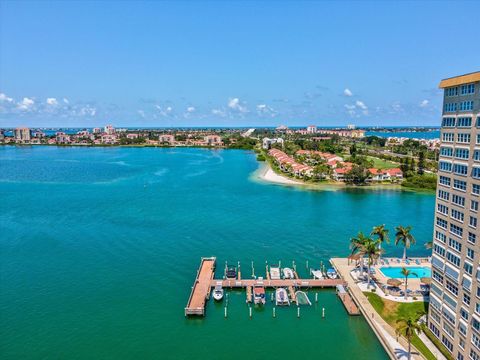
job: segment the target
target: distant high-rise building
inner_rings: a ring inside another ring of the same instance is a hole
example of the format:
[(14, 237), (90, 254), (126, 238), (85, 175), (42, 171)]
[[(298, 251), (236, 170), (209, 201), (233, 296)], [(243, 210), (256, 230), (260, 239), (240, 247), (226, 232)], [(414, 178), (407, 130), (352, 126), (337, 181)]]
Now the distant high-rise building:
[(444, 90), (439, 166), (433, 240), (432, 269), (432, 281), (430, 289), (430, 301), (428, 321), (428, 327), (445, 346), (455, 359), (460, 360), (467, 359), (480, 360), (480, 235), (479, 213), (480, 189), (480, 71), (442, 80), (439, 87)]
[(15, 141), (22, 142), (27, 142), (31, 140), (31, 132), (29, 128), (23, 127), (19, 127), (14, 130), (14, 135)]
[(355, 130), (356, 129), (356, 125), (352, 124), (348, 124), (347, 127), (347, 129), (351, 130)]
[(311, 125), (307, 126), (307, 133), (308, 133), (312, 134), (317, 132), (317, 126), (315, 125)]
[(104, 129), (104, 132), (108, 135), (113, 135), (115, 132), (115, 128), (111, 125), (106, 125)]

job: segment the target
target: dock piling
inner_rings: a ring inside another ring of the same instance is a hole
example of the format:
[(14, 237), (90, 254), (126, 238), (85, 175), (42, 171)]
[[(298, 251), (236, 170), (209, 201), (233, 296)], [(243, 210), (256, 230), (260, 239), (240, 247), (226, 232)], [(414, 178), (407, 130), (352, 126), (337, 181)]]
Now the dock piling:
[(325, 309), (323, 306), (322, 311), (322, 318), (325, 318)]
[(308, 264), (308, 260), (306, 260), (306, 269), (310, 268), (309, 267)]
[(318, 303), (318, 293), (315, 293), (315, 302)]
[(249, 314), (250, 320), (252, 317), (252, 308), (253, 307), (249, 306)]
[(300, 308), (301, 307), (297, 306), (297, 318), (300, 318)]
[(224, 317), (227, 318), (227, 306), (225, 306), (224, 311)]
[(276, 310), (274, 306), (273, 308), (273, 316), (275, 319), (276, 315)]

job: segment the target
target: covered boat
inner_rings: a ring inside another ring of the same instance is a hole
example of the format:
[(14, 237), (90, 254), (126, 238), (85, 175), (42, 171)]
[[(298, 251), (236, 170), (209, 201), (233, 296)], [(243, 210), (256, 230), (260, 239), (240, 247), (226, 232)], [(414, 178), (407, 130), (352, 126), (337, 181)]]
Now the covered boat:
[(323, 274), (321, 270), (312, 270), (312, 274), (314, 279), (322, 279), (324, 278)]
[(262, 305), (266, 303), (266, 298), (265, 289), (263, 285), (264, 284), (255, 284), (253, 290), (254, 304), (262, 304)]
[(281, 279), (280, 272), (280, 268), (275, 265), (274, 266), (270, 266), (270, 278), (273, 280), (279, 280)]
[(218, 282), (217, 282), (213, 292), (213, 297), (216, 301), (220, 301), (222, 300), (224, 295), (224, 291), (222, 286), (222, 282), (220, 281)]
[(284, 270), (283, 271), (284, 279), (292, 279), (294, 278), (294, 274), (292, 269), (287, 267), (282, 269)]
[(237, 277), (237, 271), (235, 266), (228, 266), (226, 270), (226, 278), (229, 279), (236, 279)]
[(288, 296), (287, 290), (283, 288), (278, 288), (275, 293), (276, 303), (277, 306), (289, 306), (290, 304), (290, 302)]

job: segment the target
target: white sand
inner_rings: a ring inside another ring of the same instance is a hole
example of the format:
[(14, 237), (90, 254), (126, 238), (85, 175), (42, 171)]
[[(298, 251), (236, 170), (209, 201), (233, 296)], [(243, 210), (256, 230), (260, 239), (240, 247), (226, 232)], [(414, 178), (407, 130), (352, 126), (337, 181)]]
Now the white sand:
[(258, 175), (259, 178), (265, 181), (279, 184), (290, 185), (306, 185), (300, 181), (296, 181), (289, 178), (288, 177), (279, 175), (273, 171), (271, 167), (266, 163), (265, 165), (260, 171)]

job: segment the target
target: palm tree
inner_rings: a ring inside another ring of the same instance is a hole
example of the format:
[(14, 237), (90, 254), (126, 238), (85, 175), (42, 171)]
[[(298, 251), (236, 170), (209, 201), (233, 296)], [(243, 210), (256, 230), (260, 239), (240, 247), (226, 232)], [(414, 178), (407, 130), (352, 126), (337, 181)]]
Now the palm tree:
[(433, 241), (428, 241), (430, 242), (426, 242), (424, 245), (426, 249), (432, 249), (433, 247)]
[(402, 318), (396, 321), (397, 325), (396, 332), (397, 335), (401, 335), (405, 337), (407, 339), (408, 343), (408, 360), (410, 360), (411, 354), (411, 341), (414, 335), (416, 330), (420, 331), (421, 329), (420, 325), (414, 320), (410, 318), (406, 319)]
[(351, 245), (352, 253), (357, 253), (362, 256), (367, 256), (368, 261), (367, 278), (367, 289), (370, 285), (370, 268), (376, 259), (381, 255), (382, 251), (379, 247), (379, 240), (374, 240), (369, 237), (365, 236), (362, 232), (358, 232), (357, 238), (351, 238)]
[(384, 242), (389, 243), (389, 234), (388, 236), (389, 230), (385, 228), (385, 224), (382, 225), (380, 225), (373, 227), (373, 229), (371, 233), (371, 236), (376, 236), (379, 241), (379, 247), (381, 250), (382, 245)]
[(409, 270), (405, 267), (402, 267), (401, 273), (405, 278), (405, 301), (407, 298), (408, 280), (408, 278), (410, 275), (418, 277), (419, 276), (415, 273)]
[(411, 232), (412, 227), (410, 226), (405, 227), (401, 226), (398, 226), (394, 229), (396, 230), (395, 239), (395, 245), (398, 245), (399, 243), (403, 243), (404, 249), (403, 259), (405, 260), (406, 258), (406, 251), (413, 243), (414, 245), (416, 241)]

